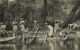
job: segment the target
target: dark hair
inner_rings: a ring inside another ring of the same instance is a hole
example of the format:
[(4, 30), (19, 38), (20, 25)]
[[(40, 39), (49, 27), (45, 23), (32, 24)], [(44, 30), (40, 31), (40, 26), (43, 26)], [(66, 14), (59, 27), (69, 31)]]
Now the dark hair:
[(47, 25), (51, 25), (53, 28), (55, 23), (53, 22), (47, 22)]

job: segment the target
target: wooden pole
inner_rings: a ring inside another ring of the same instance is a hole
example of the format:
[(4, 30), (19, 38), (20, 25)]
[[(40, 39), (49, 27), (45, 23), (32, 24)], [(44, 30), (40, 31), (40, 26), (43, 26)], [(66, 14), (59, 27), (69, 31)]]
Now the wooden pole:
[(77, 36), (78, 36), (76, 32), (76, 36), (76, 37), (74, 45), (75, 50), (78, 50), (79, 49), (78, 42), (78, 37)]
[(22, 42), (24, 42), (24, 34), (23, 32), (22, 38)]

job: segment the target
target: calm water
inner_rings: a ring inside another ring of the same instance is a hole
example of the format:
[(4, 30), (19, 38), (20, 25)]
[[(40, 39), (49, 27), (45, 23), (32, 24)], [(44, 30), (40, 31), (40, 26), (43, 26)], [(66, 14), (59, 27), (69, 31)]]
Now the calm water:
[[(78, 48), (80, 47), (76, 44), (72, 45), (74, 44), (66, 45), (68, 44), (62, 45), (63, 43), (60, 41), (48, 41), (46, 42), (35, 42), (31, 44), (22, 43), (10, 44), (0, 44), (0, 50), (80, 50)], [(74, 48), (74, 46), (75, 46), (75, 47)]]

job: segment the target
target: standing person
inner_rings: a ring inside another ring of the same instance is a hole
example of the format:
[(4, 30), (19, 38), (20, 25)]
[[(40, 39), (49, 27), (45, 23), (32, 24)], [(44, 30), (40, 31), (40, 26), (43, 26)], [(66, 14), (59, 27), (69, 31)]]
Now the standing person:
[(21, 35), (23, 35), (22, 42), (24, 42), (24, 38), (25, 34), (24, 34), (26, 31), (24, 24), (25, 23), (23, 19), (20, 19), (20, 30), (23, 34)]
[(17, 33), (17, 29), (18, 25), (17, 27), (18, 23), (15, 19), (12, 23), (13, 29), (13, 34), (14, 32), (13, 36), (15, 36), (16, 31)]
[(4, 32), (6, 28), (6, 25), (3, 23), (2, 22), (0, 28), (1, 26), (1, 32)]
[(74, 25), (73, 22), (72, 24), (68, 24), (69, 29), (72, 30)]
[(37, 20), (32, 21), (34, 22), (34, 31), (37, 31), (38, 29), (37, 24)]
[(49, 23), (45, 23), (47, 24), (48, 32), (48, 36), (51, 37), (53, 36), (53, 28), (51, 24)]
[(6, 33), (5, 35), (6, 31), (5, 33), (6, 25), (3, 23), (1, 23), (0, 28), (0, 33), (1, 37), (5, 37)]
[(21, 32), (25, 32), (25, 26), (24, 25), (25, 23), (23, 19), (21, 19), (20, 22), (20, 30)]
[(59, 20), (57, 20), (55, 21), (54, 30), (54, 34), (56, 34), (58, 29), (59, 29)]

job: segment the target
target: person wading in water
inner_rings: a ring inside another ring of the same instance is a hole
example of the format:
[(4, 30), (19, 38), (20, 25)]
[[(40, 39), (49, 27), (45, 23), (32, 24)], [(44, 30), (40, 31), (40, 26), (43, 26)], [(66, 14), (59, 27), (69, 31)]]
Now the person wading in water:
[(46, 23), (48, 30), (48, 37), (53, 37), (53, 28), (54, 24), (49, 22)]

